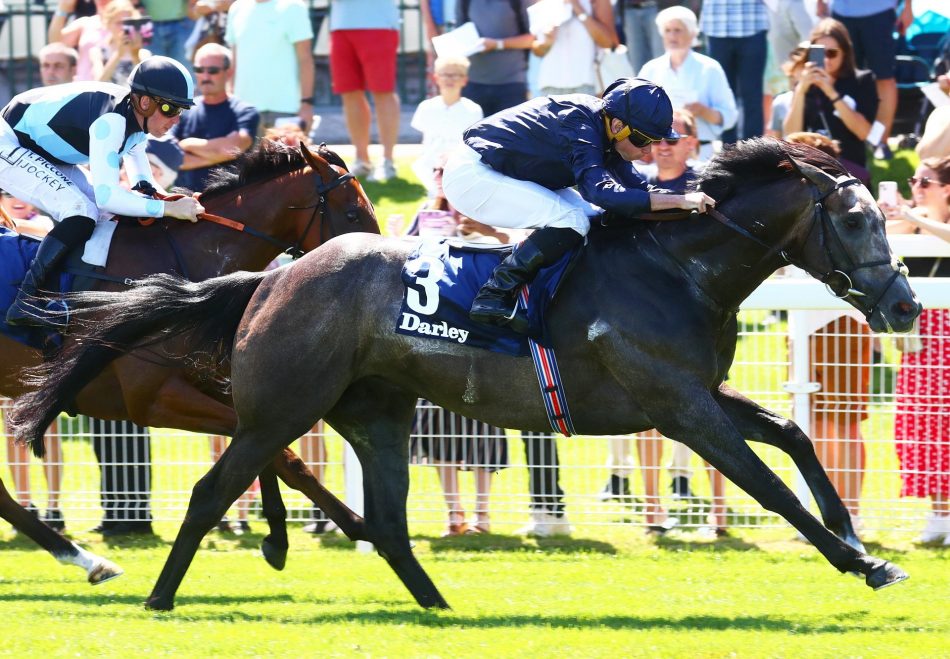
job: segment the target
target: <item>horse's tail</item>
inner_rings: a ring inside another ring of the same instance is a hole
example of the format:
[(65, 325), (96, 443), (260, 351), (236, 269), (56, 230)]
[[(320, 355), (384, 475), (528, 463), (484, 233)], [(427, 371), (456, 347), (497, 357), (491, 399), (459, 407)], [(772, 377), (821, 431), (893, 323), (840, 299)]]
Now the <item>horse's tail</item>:
[[(189, 356), (198, 353), (212, 354), (218, 361), (229, 358), (235, 333), (249, 301), (267, 273), (240, 272), (195, 283), (173, 275), (159, 274), (143, 279), (127, 290), (116, 292), (86, 292), (69, 295), (70, 306), (77, 309), (72, 320), (70, 338), (52, 359), (26, 373), (26, 379), (32, 390), (17, 399), (9, 420), (13, 434), (19, 440), (29, 443), (36, 455), (41, 458), (45, 451), (43, 438), (46, 428), (111, 361), (138, 348), (142, 348), (188, 333), (187, 348)], [(171, 357), (180, 361), (183, 355)]]

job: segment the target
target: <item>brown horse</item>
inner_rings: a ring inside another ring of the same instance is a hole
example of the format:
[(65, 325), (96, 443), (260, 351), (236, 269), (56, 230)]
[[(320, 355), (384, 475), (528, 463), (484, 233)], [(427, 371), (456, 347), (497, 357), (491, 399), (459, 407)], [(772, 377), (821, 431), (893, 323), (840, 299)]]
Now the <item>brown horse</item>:
[[(261, 146), (242, 157), (235, 166), (218, 174), (201, 197), (209, 218), (228, 218), (234, 222), (201, 221), (196, 224), (165, 219), (143, 227), (122, 223), (116, 231), (105, 275), (119, 279), (136, 279), (159, 272), (178, 273), (195, 282), (238, 270), (262, 270), (283, 251), (298, 255), (311, 250), (333, 236), (354, 231), (379, 233), (374, 210), (362, 188), (337, 155), (323, 147), (314, 153), (302, 145), (299, 150), (265, 140)], [(148, 355), (118, 359), (99, 375), (75, 398), (71, 411), (106, 419), (129, 419), (143, 426), (168, 427), (210, 434), (233, 435), (237, 418), (219, 379), (199, 376), (194, 371)], [(281, 570), (287, 552), (286, 517), (276, 480), (277, 474), (289, 485), (305, 493), (347, 533), (360, 538), (360, 519), (323, 488), (298, 457), (286, 450), (261, 474), (262, 504), (271, 532), (264, 540), (264, 554), (270, 564)], [(0, 394), (15, 399), (29, 389), (20, 379), (24, 370), (42, 363), (42, 353), (0, 335)], [(71, 544), (25, 523), (24, 510), (8, 496), (0, 481), (0, 515), (57, 557), (70, 552)], [(98, 290), (122, 290), (124, 284), (102, 280), (94, 288)]]

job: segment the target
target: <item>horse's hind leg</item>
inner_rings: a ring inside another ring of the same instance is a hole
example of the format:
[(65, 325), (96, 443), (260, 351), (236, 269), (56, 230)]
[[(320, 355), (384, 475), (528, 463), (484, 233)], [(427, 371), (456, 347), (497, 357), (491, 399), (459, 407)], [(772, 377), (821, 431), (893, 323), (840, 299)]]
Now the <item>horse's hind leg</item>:
[(409, 488), (408, 457), (409, 434), (417, 397), (382, 381), (368, 379), (352, 384), (337, 404), (326, 417), (327, 421), (350, 442), (360, 461), (363, 471), (365, 521), (368, 540), (374, 543), (378, 552), (389, 564), (419, 604), (424, 607), (449, 608), (447, 603), (413, 554), (409, 540), (406, 512), (406, 502)]
[(111, 580), (123, 574), (123, 570), (110, 561), (84, 549), (67, 540), (13, 500), (6, 489), (2, 481), (0, 481), (0, 516), (20, 532), (26, 535), (48, 552), (61, 563), (73, 564), (86, 570), (89, 583), (95, 585)]
[(713, 395), (745, 439), (775, 446), (790, 456), (801, 473), (815, 498), (826, 527), (851, 546), (862, 552), (866, 550), (854, 531), (850, 515), (819, 461), (811, 441), (795, 423), (760, 406), (725, 384)]
[(901, 569), (886, 561), (869, 556), (847, 544), (833, 534), (805, 509), (791, 491), (758, 457), (746, 443), (723, 409), (707, 390), (679, 391), (679, 397), (673, 392), (663, 399), (672, 405), (663, 412), (663, 422), (658, 424), (658, 430), (669, 437), (685, 443), (733, 482), (758, 501), (765, 509), (779, 514), (799, 530), (832, 565), (842, 572), (851, 571), (864, 573), (868, 585), (876, 589), (904, 580), (908, 577)]
[(320, 483), (301, 458), (289, 449), (285, 449), (274, 461), (273, 465), (279, 477), (289, 486), (301, 492), (322, 509), (350, 540), (368, 540), (363, 518), (355, 513)]
[(292, 441), (294, 435), (289, 435), (286, 441), (275, 440), (276, 432), (271, 430), (244, 431), (239, 427), (230, 444), (221, 457), (194, 487), (185, 518), (161, 573), (146, 603), (147, 608), (170, 611), (174, 605), (174, 596), (203, 538), (220, 520), (232, 503), (246, 490), (273, 459), (278, 450)]
[(272, 462), (259, 474), (262, 513), (268, 524), (269, 534), (262, 540), (261, 551), (267, 563), (277, 570), (283, 570), (286, 564), (286, 560), (289, 547), (286, 522), (287, 512), (280, 493), (275, 470)]

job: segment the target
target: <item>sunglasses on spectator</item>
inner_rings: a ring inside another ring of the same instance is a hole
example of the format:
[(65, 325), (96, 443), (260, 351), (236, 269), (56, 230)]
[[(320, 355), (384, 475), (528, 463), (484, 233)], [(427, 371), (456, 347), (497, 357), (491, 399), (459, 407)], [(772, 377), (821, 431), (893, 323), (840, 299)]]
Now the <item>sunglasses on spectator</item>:
[(825, 48), (824, 55), (824, 59), (835, 59), (841, 54), (841, 50), (836, 48)]
[(908, 184), (912, 187), (915, 185), (919, 184), (922, 189), (927, 189), (931, 184), (936, 182), (928, 177), (908, 177)]
[(203, 67), (199, 66), (194, 66), (193, 68), (194, 72), (198, 74), (207, 73), (212, 75), (216, 75), (224, 71), (226, 67), (212, 66)]
[(437, 167), (433, 169), (433, 174), (441, 176), (444, 172), (444, 168), (441, 167)]
[(171, 118), (179, 116), (186, 108), (171, 103), (162, 99), (153, 97), (153, 100), (156, 102), (159, 112), (166, 117)]

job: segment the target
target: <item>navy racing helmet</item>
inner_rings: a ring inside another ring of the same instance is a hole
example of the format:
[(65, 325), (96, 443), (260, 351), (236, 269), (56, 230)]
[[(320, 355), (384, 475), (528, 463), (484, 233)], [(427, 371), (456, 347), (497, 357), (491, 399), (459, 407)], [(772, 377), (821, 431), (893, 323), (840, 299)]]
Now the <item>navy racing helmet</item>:
[(188, 108), (194, 106), (194, 83), (191, 75), (184, 66), (177, 61), (168, 57), (155, 55), (142, 60), (133, 70), (129, 76), (128, 83), (133, 92), (161, 99), (178, 106)]
[[(672, 128), (673, 112), (671, 102), (664, 89), (647, 80), (638, 78), (620, 78), (607, 87), (602, 97), (607, 133), (612, 142), (619, 142), (629, 137), (634, 145), (641, 148), (662, 139), (674, 141), (682, 137)], [(624, 123), (625, 127), (615, 134), (610, 128), (610, 118), (617, 118)]]

